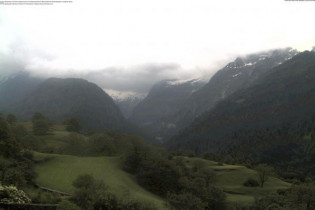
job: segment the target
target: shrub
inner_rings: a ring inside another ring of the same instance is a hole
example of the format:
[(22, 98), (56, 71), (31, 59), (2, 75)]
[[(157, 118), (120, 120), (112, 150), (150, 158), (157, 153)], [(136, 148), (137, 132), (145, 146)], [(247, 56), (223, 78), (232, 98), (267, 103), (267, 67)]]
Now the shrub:
[(249, 187), (258, 187), (259, 185), (258, 181), (252, 178), (248, 178), (243, 184), (244, 186)]
[(191, 193), (185, 192), (183, 192), (179, 194), (172, 193), (168, 193), (167, 198), (168, 203), (171, 205), (171, 209), (192, 210), (191, 209), (199, 210), (203, 210), (206, 209), (207, 205), (207, 203), (206, 203)]
[(26, 195), (24, 191), (20, 190), (19, 190), (14, 186), (4, 186), (0, 185), (0, 202), (3, 203), (18, 203), (20, 204), (29, 203), (31, 202), (30, 198)]
[(72, 132), (79, 132), (81, 129), (81, 125), (77, 118), (73, 118), (75, 117), (71, 118), (65, 121), (64, 124), (65, 126), (66, 124), (66, 130)]
[(60, 203), (59, 204), (57, 208), (57, 210), (79, 210), (82, 209), (75, 204), (69, 201), (65, 200), (64, 200)]

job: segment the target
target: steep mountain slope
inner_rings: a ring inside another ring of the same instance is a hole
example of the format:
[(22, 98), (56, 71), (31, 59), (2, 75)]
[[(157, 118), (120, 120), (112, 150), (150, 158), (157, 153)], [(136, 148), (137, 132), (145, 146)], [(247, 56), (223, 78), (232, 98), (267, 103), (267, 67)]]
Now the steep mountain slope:
[[(240, 145), (251, 143), (251, 149), (245, 151), (254, 153), (256, 149), (261, 146), (261, 156), (273, 150), (280, 152), (276, 148), (279, 142), (284, 144), (289, 143), (292, 145), (302, 143), (315, 129), (315, 52), (305, 52), (301, 53), (289, 60), (265, 73), (249, 87), (238, 91), (217, 104), (214, 108), (196, 119), (192, 125), (178, 134), (169, 142), (168, 147), (173, 150), (193, 150), (199, 154), (206, 152), (211, 152), (224, 153), (239, 149)], [(274, 148), (269, 148), (271, 144)], [(245, 156), (246, 152), (241, 155)]]
[(5, 77), (1, 77), (0, 82), (0, 112), (4, 112), (9, 111), (12, 105), (22, 100), (23, 99), (35, 89), (43, 80), (43, 79), (35, 77), (32, 77), (29, 73), (25, 72), (21, 72), (10, 75), (9, 75)]
[(177, 130), (181, 129), (190, 124), (197, 116), (210, 109), (219, 101), (227, 97), (238, 90), (249, 86), (263, 74), (271, 69), (296, 55), (297, 51), (291, 48), (287, 48), (285, 49), (281, 49), (249, 55), (244, 57), (238, 57), (235, 61), (230, 63), (216, 73), (204, 87), (192, 94), (190, 98), (186, 101), (178, 112), (169, 121), (177, 126)]
[(122, 100), (116, 100), (114, 99), (116, 104), (117, 104), (125, 118), (130, 118), (131, 115), (136, 106), (145, 98), (139, 97), (129, 97)]
[(125, 118), (129, 118), (131, 115), (135, 107), (145, 98), (145, 94), (138, 93), (129, 91), (119, 91), (109, 90), (105, 90), (113, 99), (120, 109), (120, 110)]
[(118, 129), (124, 126), (124, 120), (122, 115), (117, 106), (109, 96), (100, 88), (94, 84), (82, 79), (68, 78), (69, 79), (50, 78), (43, 82), (24, 99), (17, 104), (12, 108), (12, 112), (22, 119), (30, 119), (34, 112), (41, 112), (51, 119), (60, 121), (73, 116), (77, 117), (83, 125), (84, 128), (89, 130)]
[(130, 120), (145, 130), (149, 130), (152, 136), (158, 140), (159, 140), (158, 133), (167, 127), (170, 128), (174, 125), (168, 123), (164, 123), (163, 120), (168, 118), (176, 113), (187, 98), (205, 84), (202, 81), (195, 79), (193, 80), (165, 80), (158, 83), (153, 86), (149, 93), (147, 97), (136, 106), (130, 118)]

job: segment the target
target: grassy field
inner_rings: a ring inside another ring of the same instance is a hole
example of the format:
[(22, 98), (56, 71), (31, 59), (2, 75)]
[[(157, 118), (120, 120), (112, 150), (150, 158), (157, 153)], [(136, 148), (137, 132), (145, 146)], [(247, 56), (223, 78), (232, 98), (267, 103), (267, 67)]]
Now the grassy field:
[[(68, 155), (63, 155), (40, 153), (35, 152), (35, 159), (41, 159), (51, 156), (51, 160), (36, 165), (35, 169), (38, 174), (36, 182), (42, 186), (70, 193), (74, 190), (72, 183), (79, 174), (91, 174), (97, 179), (103, 180), (109, 187), (112, 192), (119, 196), (124, 196), (128, 194), (132, 197), (141, 200), (145, 200), (152, 203), (156, 203), (159, 209), (164, 209), (164, 200), (147, 191), (138, 185), (133, 176), (125, 172), (121, 169), (119, 157), (80, 157)], [(273, 177), (268, 179), (263, 188), (257, 187), (246, 187), (242, 184), (249, 178), (257, 179), (257, 172), (240, 165), (229, 165), (225, 164), (221, 165), (216, 162), (197, 158), (191, 158), (185, 157), (185, 162), (187, 166), (191, 167), (195, 164), (200, 164), (200, 162), (213, 170), (216, 175), (216, 185), (226, 193), (228, 203), (233, 205), (238, 204), (242, 206), (252, 205), (256, 197), (260, 197), (275, 192), (280, 189), (286, 189), (290, 187), (290, 184)], [(45, 147), (60, 148), (66, 145), (68, 137), (70, 133), (66, 131), (64, 125), (54, 125), (51, 134), (40, 137), (44, 142)], [(28, 122), (22, 124), (28, 131), (32, 130), (32, 124)]]
[(226, 164), (220, 165), (216, 162), (202, 159), (198, 158), (189, 158), (185, 158), (185, 162), (187, 165), (192, 167), (197, 161), (201, 161), (215, 172), (216, 176), (216, 185), (226, 193), (227, 198), (227, 202), (231, 204), (240, 204), (241, 206), (253, 204), (256, 196), (259, 197), (267, 195), (271, 193), (275, 192), (280, 189), (288, 189), (290, 186), (290, 184), (279, 179), (274, 177), (270, 177), (265, 183), (263, 188), (259, 187), (246, 187), (242, 184), (249, 178), (257, 179), (258, 175), (255, 170), (249, 169), (244, 166), (238, 165), (230, 165)]
[(139, 186), (133, 176), (123, 171), (120, 166), (120, 157), (81, 157), (66, 155), (47, 154), (41, 153), (35, 153), (35, 158), (38, 160), (42, 159), (46, 157), (50, 157), (53, 159), (37, 164), (35, 170), (38, 174), (36, 181), (39, 185), (61, 191), (72, 193), (74, 190), (72, 183), (80, 174), (91, 174), (97, 179), (102, 180), (109, 186), (109, 190), (118, 196), (124, 196), (129, 195), (136, 199), (154, 203), (160, 209), (166, 209), (164, 206), (164, 200)]
[[(51, 129), (49, 133), (47, 135), (39, 136), (34, 136), (40, 144), (38, 149), (42, 151), (43, 150), (48, 150), (57, 151), (69, 144), (68, 143), (69, 136), (71, 133), (67, 131), (66, 130), (64, 125), (58, 124), (54, 124)], [(28, 132), (32, 133), (33, 129), (32, 122), (28, 121), (29, 122), (19, 122), (18, 124), (22, 125)], [(87, 136), (76, 133), (79, 135), (83, 138), (87, 140)]]
[[(72, 183), (79, 174), (91, 174), (97, 179), (103, 180), (109, 187), (111, 192), (119, 196), (124, 196), (127, 194), (137, 199), (142, 200), (156, 204), (160, 209), (164, 209), (164, 200), (153, 194), (147, 191), (137, 184), (133, 176), (125, 172), (121, 169), (119, 157), (81, 157), (66, 155), (35, 153), (35, 158), (39, 160), (50, 156), (52, 160), (37, 164), (35, 169), (39, 176), (36, 181), (39, 185), (50, 188), (66, 192), (72, 193), (74, 189)], [(218, 165), (217, 162), (205, 160), (198, 158), (191, 158), (185, 157), (185, 163), (189, 166), (193, 166), (196, 161), (201, 161), (209, 167), (212, 168), (216, 175), (216, 185), (226, 193), (228, 204), (237, 204), (241, 206), (248, 206), (253, 204), (256, 196), (259, 197), (275, 192), (279, 189), (286, 189), (290, 187), (290, 184), (273, 177), (268, 179), (263, 188), (257, 187), (246, 187), (242, 185), (249, 177), (257, 179), (257, 172), (243, 166), (235, 165)]]

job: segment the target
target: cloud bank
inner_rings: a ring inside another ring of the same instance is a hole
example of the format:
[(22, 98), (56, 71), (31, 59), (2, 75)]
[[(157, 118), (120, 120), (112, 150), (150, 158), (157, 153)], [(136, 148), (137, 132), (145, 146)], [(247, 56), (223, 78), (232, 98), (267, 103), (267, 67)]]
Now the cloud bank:
[(265, 0), (261, 1), (243, 0), (212, 1), (206, 0), (162, 0), (158, 1), (142, 0), (110, 0), (106, 1), (100, 0), (75, 0), (72, 4), (57, 5), (44, 7), (33, 6), (10, 6), (0, 7), (0, 71), (4, 72), (15, 71), (20, 68), (28, 70), (37, 75), (62, 77), (71, 76), (81, 76), (96, 82), (104, 88), (145, 92), (152, 83), (160, 80), (177, 78), (181, 79), (201, 77), (207, 79), (226, 62), (236, 57), (236, 55), (277, 48), (292, 47), (302, 51), (310, 48), (315, 45), (315, 30), (311, 21), (315, 19), (315, 2), (304, 1)]

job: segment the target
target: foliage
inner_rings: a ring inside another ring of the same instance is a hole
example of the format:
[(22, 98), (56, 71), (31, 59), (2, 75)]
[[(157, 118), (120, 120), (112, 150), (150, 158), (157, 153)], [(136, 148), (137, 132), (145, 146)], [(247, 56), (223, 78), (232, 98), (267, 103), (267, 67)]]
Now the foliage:
[(0, 155), (6, 157), (6, 158), (15, 156), (20, 150), (20, 148), (17, 142), (14, 138), (12, 133), (10, 127), (4, 119), (0, 116)]
[(168, 191), (177, 191), (179, 187), (179, 175), (174, 166), (170, 161), (158, 151), (154, 151), (153, 148), (148, 147), (144, 147), (140, 145), (135, 145), (132, 151), (129, 152), (124, 158), (124, 169), (128, 172), (132, 173), (136, 176), (138, 183), (150, 191), (157, 194), (165, 197)]
[(0, 116), (0, 180), (3, 184), (10, 185), (14, 185), (20, 187), (32, 182), (35, 176), (33, 169), (32, 154), (22, 149), (15, 137), (14, 133), (13, 133), (10, 125), (4, 120)]
[(132, 210), (136, 209), (143, 210), (152, 210), (156, 209), (154, 206), (147, 203), (140, 202), (133, 199), (126, 198), (124, 199), (119, 199), (113, 194), (108, 191), (108, 188), (102, 181), (96, 180), (90, 175), (85, 174), (80, 176), (75, 180), (73, 184), (76, 188), (76, 190), (72, 199), (77, 204), (81, 207), (86, 210), (99, 209), (111, 209)]
[(268, 196), (264, 197), (260, 199), (256, 199), (255, 205), (257, 210), (272, 209), (279, 209), (284, 210), (288, 209), (305, 210), (310, 210), (315, 209), (315, 187), (314, 183), (306, 183), (304, 184), (291, 186), (293, 187), (288, 190), (283, 192), (279, 192), (278, 194), (272, 194)]
[(0, 202), (5, 203), (17, 203), (21, 204), (26, 203), (30, 203), (31, 201), (27, 195), (21, 190), (19, 190), (14, 186), (4, 186), (0, 185)]
[(169, 208), (174, 209), (189, 210), (193, 209), (198, 210), (202, 210), (206, 209), (207, 204), (193, 194), (189, 192), (183, 192), (178, 194), (172, 193), (168, 193), (167, 197), (168, 203), (172, 206)]
[(193, 167), (189, 168), (187, 167), (181, 158), (176, 158), (170, 161), (162, 151), (157, 151), (151, 148), (144, 148), (135, 146), (134, 150), (129, 153), (125, 158), (124, 166), (127, 171), (134, 174), (137, 178), (138, 183), (147, 189), (155, 193), (164, 197), (168, 197), (169, 203), (177, 208), (181, 208), (184, 206), (189, 207), (186, 199), (189, 198), (193, 200), (193, 202), (201, 208), (205, 206), (210, 209), (225, 209), (225, 197), (224, 193), (213, 185), (215, 180), (214, 174), (212, 170), (206, 167), (206, 164), (202, 161), (195, 160)]
[(8, 114), (10, 115), (7, 115), (6, 121), (10, 124), (12, 124), (16, 122), (17, 120), (16, 116), (12, 114)]
[(46, 135), (48, 132), (51, 126), (51, 122), (45, 116), (38, 112), (35, 112), (32, 119), (33, 127), (33, 131), (34, 135)]
[(265, 164), (260, 164), (255, 167), (256, 171), (257, 169), (258, 175), (258, 179), (260, 183), (260, 187), (263, 187), (265, 182), (267, 181), (270, 175), (274, 174), (274, 169), (271, 167)]
[(68, 135), (67, 142), (68, 144), (62, 148), (63, 152), (66, 154), (79, 155), (83, 155), (88, 154), (88, 152), (86, 148), (88, 148), (88, 143), (84, 138), (82, 135), (75, 133), (71, 133)]
[(30, 197), (32, 201), (32, 203), (41, 204), (55, 204), (61, 201), (60, 195), (54, 193), (43, 191), (39, 189), (33, 189), (27, 188), (26, 192)]
[(75, 204), (67, 200), (65, 200), (61, 201), (58, 205), (57, 210), (80, 210), (80, 207), (79, 207)]
[(65, 121), (64, 124), (65, 126), (66, 124), (66, 130), (72, 132), (79, 132), (81, 129), (81, 125), (78, 119), (74, 117), (72, 118), (71, 118)]
[(248, 178), (244, 183), (243, 185), (247, 187), (255, 187), (259, 186), (259, 184), (257, 180), (252, 178)]
[(111, 156), (117, 154), (117, 150), (118, 142), (108, 135), (104, 134), (95, 134), (91, 136), (90, 135), (89, 143), (88, 147), (90, 151), (90, 154), (102, 155), (106, 155)]

